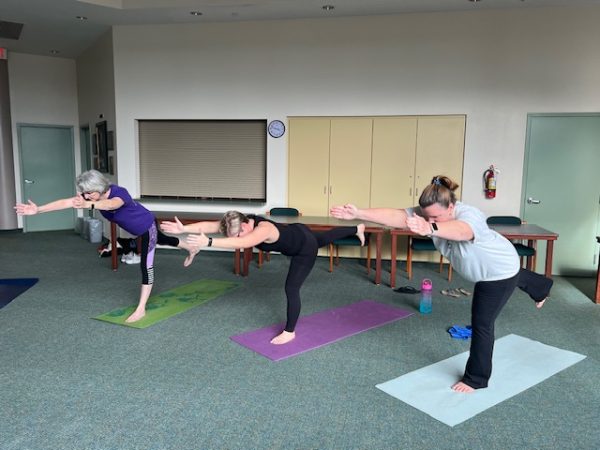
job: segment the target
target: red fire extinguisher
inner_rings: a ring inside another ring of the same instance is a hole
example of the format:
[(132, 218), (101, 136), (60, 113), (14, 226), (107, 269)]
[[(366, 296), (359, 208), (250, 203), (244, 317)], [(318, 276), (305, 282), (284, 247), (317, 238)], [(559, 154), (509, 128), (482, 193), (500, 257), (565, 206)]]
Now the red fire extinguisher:
[(490, 199), (495, 198), (496, 194), (496, 175), (498, 171), (494, 167), (493, 165), (490, 165), (489, 169), (486, 170), (483, 175), (484, 187), (485, 197)]

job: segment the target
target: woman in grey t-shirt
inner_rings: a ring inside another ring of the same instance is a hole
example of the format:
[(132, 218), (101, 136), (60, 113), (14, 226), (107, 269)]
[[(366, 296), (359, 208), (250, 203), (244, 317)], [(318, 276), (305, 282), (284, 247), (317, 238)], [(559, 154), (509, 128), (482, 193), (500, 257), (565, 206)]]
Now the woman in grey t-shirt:
[(552, 280), (520, 267), (520, 260), (512, 243), (487, 226), (484, 214), (477, 209), (457, 201), (454, 191), (459, 187), (455, 182), (445, 176), (436, 176), (420, 195), (418, 207), (403, 209), (381, 208), (359, 209), (352, 205), (336, 206), (331, 209), (332, 216), (342, 219), (358, 219), (400, 228), (408, 228), (415, 234), (431, 237), (436, 247), (463, 277), (475, 283), (472, 305), (472, 337), (470, 353), (463, 378), (453, 385), (452, 389), (458, 392), (472, 392), (476, 389), (487, 387), (491, 375), (495, 320), (517, 286), (527, 292), (540, 309), (551, 290)]

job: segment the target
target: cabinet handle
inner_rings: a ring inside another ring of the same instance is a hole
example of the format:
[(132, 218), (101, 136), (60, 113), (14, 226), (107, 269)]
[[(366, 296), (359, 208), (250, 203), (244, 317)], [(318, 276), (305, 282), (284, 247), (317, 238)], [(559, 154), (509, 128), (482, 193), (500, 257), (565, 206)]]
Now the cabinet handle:
[(418, 188), (415, 188), (415, 196), (419, 195), (418, 192)]
[(331, 196), (332, 192), (332, 187), (330, 184), (329, 189), (329, 193)]
[(412, 188), (413, 187), (409, 188), (409, 196), (413, 197), (412, 196)]

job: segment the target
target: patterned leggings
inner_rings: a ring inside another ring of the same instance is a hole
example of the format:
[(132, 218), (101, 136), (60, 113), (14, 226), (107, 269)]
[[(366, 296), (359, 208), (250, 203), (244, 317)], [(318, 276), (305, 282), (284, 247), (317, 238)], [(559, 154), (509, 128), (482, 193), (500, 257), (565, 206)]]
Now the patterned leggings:
[(155, 221), (146, 232), (140, 236), (141, 240), (141, 260), (142, 284), (147, 285), (152, 285), (154, 281), (154, 270), (153, 266), (156, 244), (167, 245), (175, 247), (179, 246), (179, 239), (175, 237), (164, 235), (157, 226)]

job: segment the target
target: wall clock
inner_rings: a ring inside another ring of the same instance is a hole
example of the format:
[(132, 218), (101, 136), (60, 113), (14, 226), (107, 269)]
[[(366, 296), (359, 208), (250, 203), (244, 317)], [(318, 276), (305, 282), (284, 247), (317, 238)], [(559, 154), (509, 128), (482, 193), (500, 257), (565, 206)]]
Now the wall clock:
[(279, 120), (274, 120), (269, 123), (267, 128), (269, 135), (275, 138), (278, 138), (284, 135), (285, 131), (285, 126), (283, 122)]

